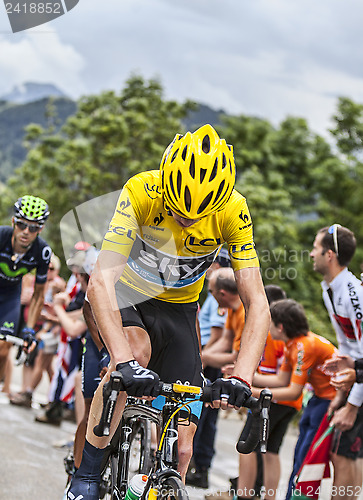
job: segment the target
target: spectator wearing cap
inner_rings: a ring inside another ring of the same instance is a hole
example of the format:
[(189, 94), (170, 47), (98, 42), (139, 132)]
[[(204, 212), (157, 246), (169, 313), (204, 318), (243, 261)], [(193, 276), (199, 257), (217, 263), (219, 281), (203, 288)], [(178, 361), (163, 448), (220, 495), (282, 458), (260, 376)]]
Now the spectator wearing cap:
[[(204, 488), (208, 488), (208, 474), (215, 451), (214, 445), (216, 430), (216, 423), (218, 415), (218, 409), (207, 406), (203, 408), (193, 443), (193, 454), (192, 465), (187, 473), (186, 482), (191, 485)], [(198, 315), (199, 326), (202, 350), (214, 344), (221, 337), (227, 316), (227, 309), (219, 307), (218, 302), (208, 290), (208, 295), (201, 308)], [(222, 248), (215, 260), (211, 265), (206, 274), (207, 281), (214, 271), (222, 267), (231, 267), (231, 264), (227, 249)], [(204, 367), (204, 373), (205, 377), (212, 381), (219, 377), (221, 373), (219, 368), (215, 368), (208, 365)]]
[(85, 254), (87, 250), (91, 247), (90, 243), (83, 241), (78, 241), (74, 246), (69, 255), (69, 257), (66, 263), (68, 267), (72, 272), (71, 276), (68, 280), (66, 290), (69, 294), (77, 283), (77, 274), (81, 269), (85, 258)]

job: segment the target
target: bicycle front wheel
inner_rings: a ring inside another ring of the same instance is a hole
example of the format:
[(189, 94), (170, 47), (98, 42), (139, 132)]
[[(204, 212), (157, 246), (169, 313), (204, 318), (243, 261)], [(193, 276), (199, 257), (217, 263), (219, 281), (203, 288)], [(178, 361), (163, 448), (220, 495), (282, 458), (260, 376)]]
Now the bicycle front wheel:
[(151, 423), (146, 419), (140, 419), (135, 421), (132, 427), (132, 432), (131, 436), (129, 460), (128, 466), (129, 472), (129, 480), (136, 474), (149, 474), (153, 464), (152, 460), (151, 439)]
[(157, 500), (189, 500), (189, 496), (187, 492), (186, 488), (183, 482), (177, 477), (170, 476), (164, 479), (161, 482), (158, 489), (158, 495)]

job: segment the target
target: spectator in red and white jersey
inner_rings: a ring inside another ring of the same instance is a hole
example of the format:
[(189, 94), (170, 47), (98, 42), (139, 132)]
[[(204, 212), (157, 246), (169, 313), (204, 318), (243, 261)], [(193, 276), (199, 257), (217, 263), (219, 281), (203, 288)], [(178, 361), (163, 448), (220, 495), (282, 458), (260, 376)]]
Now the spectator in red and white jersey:
[[(355, 360), (363, 357), (362, 323), (363, 317), (363, 288), (360, 281), (348, 270), (348, 266), (355, 252), (356, 244), (354, 233), (347, 228), (337, 224), (319, 230), (315, 238), (311, 255), (313, 262), (314, 270), (322, 275), (324, 279), (321, 284), (323, 291), (323, 299), (328, 312), (337, 337), (339, 353), (350, 356)], [(361, 485), (361, 474), (355, 462), (359, 458), (363, 458), (363, 385), (354, 384), (348, 395), (344, 390), (338, 390), (337, 395), (332, 401), (329, 408), (329, 413), (333, 415), (331, 422), (335, 427), (337, 431), (342, 431), (337, 452), (333, 454), (334, 474), (334, 490), (340, 498), (346, 498), (338, 492), (348, 491), (348, 486), (353, 487), (353, 491), (358, 491)], [(332, 370), (336, 360), (325, 362), (325, 368)], [(332, 499), (337, 496), (333, 494)]]

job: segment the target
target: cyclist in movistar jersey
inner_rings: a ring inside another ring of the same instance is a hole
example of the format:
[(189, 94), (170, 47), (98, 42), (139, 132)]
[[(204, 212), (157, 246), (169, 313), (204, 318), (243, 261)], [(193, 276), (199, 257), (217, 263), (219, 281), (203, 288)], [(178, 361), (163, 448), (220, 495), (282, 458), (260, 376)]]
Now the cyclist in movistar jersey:
[[(180, 382), (202, 385), (201, 365), (196, 327), (197, 299), (202, 288), (206, 271), (215, 258), (223, 244), (227, 242), (239, 293), (246, 309), (246, 321), (239, 353), (232, 376), (228, 379), (217, 379), (211, 387), (214, 407), (241, 407), (251, 394), (250, 384), (264, 347), (269, 324), (269, 312), (253, 241), (252, 224), (245, 198), (234, 190), (235, 168), (232, 146), (227, 145), (210, 125), (206, 125), (194, 132), (176, 136), (164, 153), (159, 171), (150, 171), (136, 175), (127, 182), (121, 193), (95, 268), (89, 283), (88, 296), (99, 331), (111, 358), (109, 374), (116, 369), (122, 374), (127, 394), (136, 396), (154, 397), (160, 378), (166, 382)], [(85, 446), (81, 466), (74, 476), (67, 499), (97, 500), (101, 457), (109, 439), (96, 437), (92, 431), (100, 418), (102, 407), (102, 383), (96, 392), (91, 408)], [(194, 415), (194, 423), (181, 429), (179, 435), (179, 471), (184, 478), (192, 452), (192, 446), (198, 415)], [(117, 427), (127, 395), (123, 393), (119, 397), (111, 429), (111, 436)]]
[[(22, 277), (36, 268), (36, 276), (34, 292), (30, 302), (27, 323), (21, 334), (29, 347), (33, 342), (34, 328), (44, 303), (44, 291), (49, 263), (52, 252), (47, 243), (39, 236), (49, 215), (48, 205), (43, 199), (29, 195), (25, 195), (17, 200), (14, 205), (14, 215), (12, 219), (12, 226), (0, 226), (0, 330), (2, 334), (14, 335), (18, 334), (21, 306), (20, 298)], [(11, 346), (10, 342), (6, 344), (6, 348), (2, 347), (2, 355), (0, 359), (0, 374), (4, 370), (8, 352)]]

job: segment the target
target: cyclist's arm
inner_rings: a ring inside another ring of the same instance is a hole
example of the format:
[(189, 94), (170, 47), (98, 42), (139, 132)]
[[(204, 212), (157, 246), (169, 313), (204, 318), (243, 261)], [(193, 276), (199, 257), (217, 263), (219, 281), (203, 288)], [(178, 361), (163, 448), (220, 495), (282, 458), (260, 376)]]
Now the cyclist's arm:
[(240, 349), (232, 375), (239, 377), (251, 383), (253, 376), (258, 365), (264, 348), (270, 323), (270, 317), (269, 308), (260, 273), (260, 268), (246, 268), (235, 271), (235, 276), (240, 297), (244, 305), (246, 313), (246, 319), (244, 329), (242, 335)]
[(121, 316), (117, 302), (115, 290), (115, 285), (123, 271), (127, 261), (127, 257), (109, 250), (101, 250), (97, 262), (93, 271), (88, 285), (87, 294), (97, 326), (111, 359), (111, 363), (118, 363), (130, 361), (134, 356), (123, 332)]
[(34, 328), (37, 322), (44, 304), (45, 284), (35, 283), (34, 292), (30, 301), (29, 308), (27, 324), (27, 327)]

